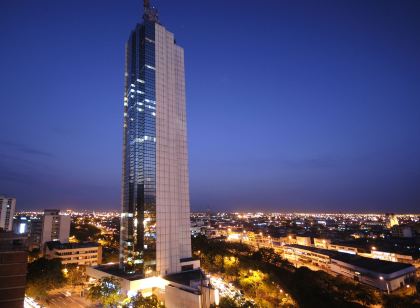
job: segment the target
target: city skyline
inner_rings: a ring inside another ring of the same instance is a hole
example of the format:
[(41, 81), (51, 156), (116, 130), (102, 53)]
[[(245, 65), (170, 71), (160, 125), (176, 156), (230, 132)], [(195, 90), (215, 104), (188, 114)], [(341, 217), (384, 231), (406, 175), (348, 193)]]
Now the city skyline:
[[(293, 3), (270, 1), (256, 8), (254, 2), (209, 3), (157, 1), (164, 24), (177, 34), (177, 39), (186, 50), (187, 97), (189, 132), (191, 203), (193, 210), (240, 210), (360, 212), (415, 212), (420, 202), (420, 127), (419, 123), (420, 42), (416, 34), (420, 21), (416, 20), (420, 5), (411, 0), (401, 3), (386, 1), (380, 5), (358, 2), (337, 4), (325, 2), (319, 5), (304, 1)], [(6, 115), (0, 135), (0, 193), (17, 198), (17, 209), (65, 208), (120, 209), (121, 118), (122, 70), (124, 66), (124, 38), (141, 15), (138, 1), (129, 1), (123, 6), (116, 2), (86, 1), (30, 3), (0, 3), (1, 35), (7, 47), (2, 50), (0, 63), (5, 69), (0, 73), (2, 110)], [(30, 55), (23, 53), (28, 44)]]

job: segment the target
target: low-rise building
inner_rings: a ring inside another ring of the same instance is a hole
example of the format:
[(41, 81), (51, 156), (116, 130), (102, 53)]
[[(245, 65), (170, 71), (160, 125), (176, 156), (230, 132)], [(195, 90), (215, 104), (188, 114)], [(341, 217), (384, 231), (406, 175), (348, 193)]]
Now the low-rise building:
[(287, 245), (284, 249), (284, 257), (291, 261), (292, 263), (297, 261), (308, 264), (311, 264), (321, 268), (329, 270), (335, 274), (339, 274), (381, 290), (390, 292), (400, 288), (409, 283), (414, 279), (416, 270), (415, 267), (409, 264), (398, 262), (393, 262), (363, 257), (357, 255), (335, 251), (299, 245)]
[(412, 256), (391, 252), (382, 251), (376, 250), (372, 250), (371, 253), (371, 257), (375, 259), (385, 260), (386, 261), (397, 262), (408, 263), (412, 264), (414, 261)]
[(296, 241), (298, 245), (307, 246), (312, 246), (311, 237), (307, 236), (296, 236)]
[(358, 253), (358, 249), (356, 247), (348, 246), (340, 244), (329, 244), (328, 247), (328, 249), (333, 250), (344, 253), (353, 254), (355, 254), (354, 255)]
[(330, 239), (318, 238), (314, 238), (314, 246), (317, 248), (328, 249), (329, 245), (331, 244), (331, 240)]
[(92, 242), (84, 243), (62, 243), (58, 241), (51, 241), (46, 243), (45, 248), (44, 254), (47, 259), (59, 258), (63, 265), (72, 264), (80, 265), (85, 266), (93, 266), (98, 265), (102, 263), (102, 247), (97, 243)]
[(162, 276), (155, 276), (145, 278), (138, 274), (134, 274), (129, 275), (120, 270), (117, 265), (103, 265), (95, 267), (87, 267), (86, 272), (89, 277), (91, 282), (106, 277), (112, 277), (116, 278), (120, 281), (122, 292), (128, 296), (133, 296), (139, 292), (144, 296), (156, 295), (159, 301), (163, 301), (166, 307), (171, 308), (186, 307), (184, 308), (193, 307), (209, 308), (218, 300), (218, 291), (211, 285), (209, 280), (199, 267), (199, 260), (194, 261), (192, 258), (181, 259), (181, 264), (186, 264), (181, 272)]

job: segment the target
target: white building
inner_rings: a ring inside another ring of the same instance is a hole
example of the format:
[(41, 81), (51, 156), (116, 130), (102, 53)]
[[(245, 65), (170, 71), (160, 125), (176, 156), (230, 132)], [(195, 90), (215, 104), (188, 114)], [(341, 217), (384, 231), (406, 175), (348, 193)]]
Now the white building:
[(11, 197), (8, 197), (0, 195), (0, 229), (2, 229), (6, 231), (12, 231), (13, 227), (13, 219), (15, 212), (16, 203), (16, 199)]
[(55, 209), (46, 209), (42, 218), (42, 227), (40, 241), (40, 247), (42, 248), (46, 242), (53, 241), (59, 241), (62, 243), (66, 243), (69, 241), (70, 227), (71, 217), (68, 215), (62, 215), (59, 210)]
[(320, 268), (325, 269), (344, 276), (354, 280), (371, 286), (387, 292), (391, 292), (404, 286), (412, 281), (415, 276), (416, 268), (410, 264), (373, 259), (360, 256), (346, 252), (341, 252), (299, 245), (286, 245), (284, 249), (284, 257), (293, 263), (297, 261), (307, 264), (311, 264)]
[(90, 242), (86, 243), (62, 243), (58, 241), (52, 241), (46, 243), (44, 256), (49, 259), (59, 258), (64, 266), (65, 265), (72, 264), (82, 266), (93, 266), (98, 265), (102, 263), (102, 247), (97, 243)]

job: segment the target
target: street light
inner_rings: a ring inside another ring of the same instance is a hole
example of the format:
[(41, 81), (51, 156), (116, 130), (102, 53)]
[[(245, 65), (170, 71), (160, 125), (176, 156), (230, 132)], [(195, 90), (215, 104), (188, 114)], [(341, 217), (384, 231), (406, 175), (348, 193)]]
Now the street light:
[[(388, 282), (385, 280), (386, 285), (387, 289), (387, 293), (390, 294), (389, 285), (388, 287)], [(380, 280), (384, 280), (384, 279), (381, 275), (379, 278)]]

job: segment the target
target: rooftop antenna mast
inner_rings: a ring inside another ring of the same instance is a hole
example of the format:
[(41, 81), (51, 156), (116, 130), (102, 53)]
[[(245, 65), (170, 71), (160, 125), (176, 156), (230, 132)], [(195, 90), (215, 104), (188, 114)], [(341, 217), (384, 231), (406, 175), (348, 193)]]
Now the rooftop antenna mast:
[(158, 17), (158, 12), (156, 8), (151, 6), (149, 0), (143, 0), (144, 13), (143, 17), (145, 20), (157, 23), (159, 22)]

